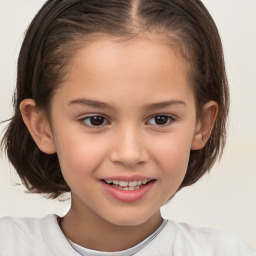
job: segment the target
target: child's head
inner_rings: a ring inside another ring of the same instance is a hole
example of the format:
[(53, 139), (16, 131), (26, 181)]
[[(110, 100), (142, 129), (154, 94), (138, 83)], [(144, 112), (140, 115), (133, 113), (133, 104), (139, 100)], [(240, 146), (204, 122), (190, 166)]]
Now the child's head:
[[(90, 47), (99, 43), (105, 38), (118, 44), (127, 45), (127, 49), (132, 49), (132, 43), (150, 41), (170, 47), (176, 57), (183, 60), (181, 69), (185, 70), (195, 101), (197, 120), (202, 120), (205, 107), (209, 102), (216, 102), (218, 106), (218, 114), (210, 135), (206, 134), (206, 138), (202, 138), (203, 147), (191, 147), (187, 171), (179, 189), (194, 183), (212, 166), (221, 153), (225, 143), (226, 127), (226, 121), (229, 103), (229, 97), (221, 43), (217, 29), (210, 15), (203, 5), (200, 0), (135, 0), (131, 1), (123, 0), (104, 0), (100, 1), (90, 0), (48, 0), (36, 16), (27, 31), (20, 53), (18, 64), (17, 88), (14, 100), (15, 113), (8, 128), (4, 140), (9, 158), (16, 169), (26, 187), (32, 192), (47, 193), (52, 197), (56, 197), (70, 189), (63, 178), (57, 154), (52, 150), (38, 148), (23, 121), (20, 109), (21, 102), (25, 99), (33, 99), (39, 112), (51, 120), (53, 102), (52, 100), (72, 74), (72, 70), (77, 64), (79, 51), (83, 53), (86, 60), (86, 46)], [(125, 70), (126, 75), (124, 79), (129, 79), (129, 70)], [(163, 63), (169, 62), (167, 53)], [(145, 58), (145, 66), (147, 61), (146, 56), (142, 54)], [(115, 48), (113, 48), (113, 56), (115, 56)], [(99, 58), (105, 58), (99, 54)], [(162, 90), (161, 84), (158, 90)], [(111, 55), (109, 61), (111, 66)], [(100, 96), (101, 91), (97, 91)]]

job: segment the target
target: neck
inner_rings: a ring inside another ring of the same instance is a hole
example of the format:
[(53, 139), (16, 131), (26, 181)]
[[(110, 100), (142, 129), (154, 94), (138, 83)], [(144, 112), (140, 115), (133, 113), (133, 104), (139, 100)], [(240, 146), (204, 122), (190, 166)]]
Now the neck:
[(109, 222), (97, 215), (88, 208), (77, 205), (72, 201), (70, 210), (62, 220), (60, 225), (64, 234), (73, 242), (83, 247), (93, 250), (111, 252), (124, 250), (134, 246), (141, 242), (149, 236), (161, 225), (162, 221), (160, 210), (144, 223), (138, 225), (120, 226)]

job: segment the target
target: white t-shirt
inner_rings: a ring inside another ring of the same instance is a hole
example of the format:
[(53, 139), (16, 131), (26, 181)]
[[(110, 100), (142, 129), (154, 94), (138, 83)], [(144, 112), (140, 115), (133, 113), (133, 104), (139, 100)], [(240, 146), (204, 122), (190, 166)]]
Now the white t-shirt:
[[(208, 228), (198, 228), (182, 223), (177, 223), (169, 220), (164, 222), (160, 228), (153, 235), (153, 239), (148, 239), (135, 247), (131, 255), (140, 256), (256, 256), (256, 252), (245, 243), (234, 235), (227, 232)], [(49, 215), (42, 219), (32, 218), (20, 218), (4, 217), (0, 218), (0, 256), (79, 256), (83, 255), (76, 251), (71, 245), (62, 232), (58, 224), (56, 215)], [(109, 253), (90, 251), (95, 255), (126, 255), (119, 252)], [(135, 252), (138, 247), (139, 251)]]

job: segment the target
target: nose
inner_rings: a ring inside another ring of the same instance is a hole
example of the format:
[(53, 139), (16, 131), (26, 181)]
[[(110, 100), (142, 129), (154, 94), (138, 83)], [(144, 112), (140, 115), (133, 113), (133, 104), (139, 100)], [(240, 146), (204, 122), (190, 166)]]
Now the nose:
[(148, 154), (143, 141), (143, 137), (142, 134), (137, 130), (139, 129), (126, 127), (122, 129), (119, 129), (119, 131), (116, 131), (115, 136), (109, 156), (111, 161), (116, 164), (124, 166), (126, 168), (134, 168), (136, 165), (141, 164), (146, 162), (148, 158)]

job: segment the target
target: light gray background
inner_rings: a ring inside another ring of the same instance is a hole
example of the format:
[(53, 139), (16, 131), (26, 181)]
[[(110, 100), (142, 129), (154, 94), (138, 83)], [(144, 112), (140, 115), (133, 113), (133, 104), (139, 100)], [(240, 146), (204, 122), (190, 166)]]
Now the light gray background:
[[(221, 162), (214, 167), (211, 172), (196, 184), (178, 193), (171, 203), (163, 208), (163, 215), (174, 220), (191, 223), (195, 225), (216, 227), (236, 233), (256, 249), (256, 134), (256, 27), (256, 0), (209, 0), (204, 2), (215, 20), (223, 40), (227, 69), (231, 90), (231, 110), (228, 143)], [(40, 0), (10, 0), (6, 1), (0, 0), (1, 5), (0, 14), (0, 120), (8, 119), (12, 112), (11, 100), (16, 78), (16, 62), (18, 53), (23, 37), (23, 33), (31, 20), (44, 1)], [(64, 214), (68, 209), (69, 201), (63, 202), (44, 199), (40, 196), (23, 193), (24, 189), (22, 186), (14, 186), (20, 181), (3, 155), (0, 159), (0, 215), (25, 216), (36, 216), (40, 217), (50, 213)], [(1, 132), (5, 125), (0, 125)]]

